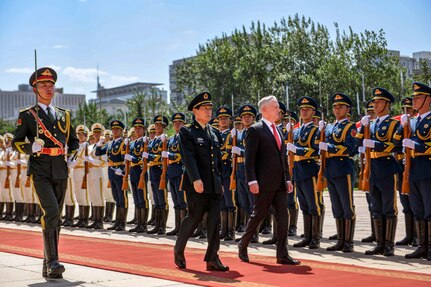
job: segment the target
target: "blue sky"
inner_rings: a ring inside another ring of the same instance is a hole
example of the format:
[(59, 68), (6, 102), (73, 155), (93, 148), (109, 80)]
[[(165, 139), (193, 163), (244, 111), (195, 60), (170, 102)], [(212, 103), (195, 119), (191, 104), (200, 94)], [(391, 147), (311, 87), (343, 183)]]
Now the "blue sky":
[(160, 83), (164, 84), (163, 88), (169, 91), (169, 66), (173, 60), (194, 55), (199, 44), (220, 35), (224, 32), (229, 33), (235, 29), (259, 20), (269, 25), (283, 17), (296, 14), (304, 15), (328, 27), (334, 37), (334, 22), (338, 23), (341, 29), (347, 29), (350, 25), (355, 32), (384, 29), (390, 49), (400, 50), (402, 55), (411, 55), (416, 51), (431, 51), (431, 40), (430, 23), (431, 1), (421, 0), (400, 1), (394, 0), (313, 1), (309, 0), (293, 1), (289, 0), (245, 1), (212, 1), (166, 0), (162, 1), (142, 0), (0, 0), (0, 90), (16, 90), (18, 84), (26, 83), (34, 67), (34, 49), (38, 50), (38, 66), (50, 66), (56, 69), (59, 75), (57, 86), (64, 87), (66, 93), (86, 93), (87, 99), (96, 96), (89, 92), (96, 89), (96, 67), (99, 66), (101, 84), (107, 88), (139, 81)]

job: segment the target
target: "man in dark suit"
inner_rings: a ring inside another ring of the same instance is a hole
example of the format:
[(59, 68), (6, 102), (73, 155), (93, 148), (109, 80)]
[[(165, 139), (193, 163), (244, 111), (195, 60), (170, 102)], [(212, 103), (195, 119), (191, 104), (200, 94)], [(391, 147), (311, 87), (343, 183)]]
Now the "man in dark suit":
[(253, 212), (247, 225), (246, 231), (238, 245), (239, 251), (239, 258), (245, 262), (249, 262), (249, 258), (247, 252), (247, 247), (252, 237), (262, 220), (268, 212), (271, 205), (273, 205), (277, 222), (277, 252), (276, 256), (278, 264), (289, 264), (296, 265), (301, 263), (290, 257), (287, 250), (287, 232), (288, 224), (287, 201), (287, 192), (293, 192), (293, 187), (288, 172), (286, 156), (286, 147), (282, 139), (282, 134), (276, 127), (274, 123), (279, 116), (279, 105), (275, 96), (269, 96), (259, 100), (259, 109), (262, 115), (262, 120), (249, 128), (246, 138), (245, 153), (245, 160), (246, 176), (250, 191), (255, 197), (255, 204)]
[(183, 182), (183, 187), (186, 192), (188, 208), (188, 215), (183, 219), (174, 249), (174, 262), (181, 269), (186, 268), (186, 263), (184, 255), (184, 250), (188, 239), (202, 220), (205, 213), (208, 213), (208, 222), (207, 226), (208, 244), (207, 251), (205, 256), (206, 266), (207, 270), (224, 271), (228, 271), (230, 268), (221, 263), (217, 253), (220, 245), (219, 231), (220, 227), (220, 211), (221, 199), (223, 191), (222, 178), (222, 162), (220, 149), (222, 142), (219, 132), (208, 124), (211, 119), (212, 113), (212, 108), (211, 95), (207, 92), (203, 92), (195, 97), (188, 106), (188, 110), (193, 112), (195, 119), (193, 123), (181, 128), (179, 135), (180, 152), (182, 157), (185, 170)]
[(71, 119), (69, 111), (52, 105), (51, 102), (54, 96), (55, 86), (57, 75), (53, 69), (45, 67), (37, 70), (30, 78), (29, 82), (38, 98), (38, 105), (20, 111), (12, 144), (14, 149), (22, 153), (30, 155), (27, 173), (31, 178), (43, 212), (41, 219), (44, 247), (44, 262), (42, 272), (43, 277), (56, 278), (62, 278), (62, 274), (65, 270), (64, 266), (58, 262), (58, 244), (60, 229), (60, 216), (64, 201), (67, 186), (68, 168), (65, 156), (69, 156), (69, 160), (79, 147), (79, 142), (74, 129), (71, 125)]

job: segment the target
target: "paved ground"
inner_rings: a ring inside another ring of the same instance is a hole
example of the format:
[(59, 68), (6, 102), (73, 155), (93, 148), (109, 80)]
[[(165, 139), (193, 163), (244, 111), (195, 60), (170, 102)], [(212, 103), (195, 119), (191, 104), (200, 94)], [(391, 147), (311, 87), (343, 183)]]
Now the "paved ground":
[[(49, 281), (42, 278), (40, 274), (42, 261), (34, 258), (4, 253), (0, 253), (0, 286), (31, 286), (35, 287), (44, 286), (125, 286), (129, 287), (138, 286), (193, 286), (170, 281), (91, 268), (70, 264), (65, 264), (67, 270), (63, 280)], [(345, 254), (341, 252), (328, 252), (324, 249), (334, 243), (326, 239), (322, 240), (321, 249), (315, 250), (289, 248), (290, 255), (296, 258), (357, 265), (380, 269), (398, 270), (431, 274), (431, 262), (420, 260), (405, 260), (404, 255), (415, 250), (411, 247), (396, 247), (396, 256), (389, 258), (382, 256), (365, 256), (364, 251), (371, 248), (373, 244), (364, 244), (360, 242), (361, 238), (368, 236), (370, 232), (369, 217), (364, 192), (355, 192), (355, 203), (357, 215), (357, 220), (355, 238), (355, 253)], [(125, 232), (95, 231), (67, 228), (63, 228), (62, 233), (75, 235), (127, 240), (138, 242), (147, 242), (165, 244), (174, 244), (175, 237), (140, 235), (136, 235)], [(323, 233), (324, 239), (335, 233), (335, 223), (332, 217), (329, 196), (325, 193), (326, 214)], [(251, 244), (248, 253), (275, 256), (275, 247), (259, 244)], [(40, 227), (35, 225), (26, 225), (0, 221), (0, 227), (15, 228), (40, 231)], [(400, 214), (396, 237), (396, 241), (404, 237), (404, 216)], [(236, 243), (222, 241), (220, 250), (237, 252)], [(206, 241), (191, 239), (188, 246), (199, 248), (206, 248)], [(290, 246), (299, 240), (299, 237), (288, 238)], [(299, 231), (302, 232), (302, 219), (300, 218), (298, 223)], [(169, 217), (168, 226), (173, 226), (173, 216)], [(129, 219), (133, 214), (133, 209), (129, 209)], [(260, 241), (265, 240), (268, 236), (261, 236)]]

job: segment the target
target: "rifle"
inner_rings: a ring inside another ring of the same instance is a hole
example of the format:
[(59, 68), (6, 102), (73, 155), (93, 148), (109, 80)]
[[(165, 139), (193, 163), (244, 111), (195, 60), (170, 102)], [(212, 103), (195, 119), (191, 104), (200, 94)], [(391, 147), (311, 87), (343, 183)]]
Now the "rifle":
[[(82, 182), (81, 189), (87, 189), (87, 176), (89, 171), (89, 167), (88, 162), (85, 161), (84, 164), (84, 173)], [(83, 146), (84, 150), (84, 156), (88, 157), (88, 149), (87, 142), (85, 142)]]
[[(131, 162), (127, 161), (125, 163), (125, 173), (123, 177), (122, 188), (122, 190), (128, 190), (129, 186), (128, 183), (129, 179), (130, 163)], [(126, 154), (129, 154), (130, 152), (130, 143), (128, 140), (126, 147)]]
[[(167, 185), (166, 178), (168, 163), (168, 158), (163, 158), (162, 161), (163, 162), (162, 167), (162, 174), (160, 179), (159, 188), (161, 190), (167, 189), (166, 188)], [(163, 141), (162, 148), (163, 151), (167, 151), (167, 137), (165, 136)]]
[[(402, 184), (401, 193), (406, 195), (410, 194), (409, 176), (410, 172), (411, 164), (411, 149), (406, 147), (405, 148), (405, 164), (403, 174), (403, 180)], [(403, 128), (403, 134), (404, 138), (410, 138), (411, 134), (410, 119), (410, 115), (406, 116), (408, 117), (407, 121)]]
[[(10, 167), (11, 166), (7, 165), (7, 171), (4, 187), (5, 189), (9, 189), (10, 187)], [(7, 147), (6, 149), (6, 162), (9, 162), (10, 160), (10, 151)]]
[[(291, 114), (289, 104), (289, 98), (288, 85), (286, 85), (286, 107), (289, 112), (288, 123), (288, 124), (290, 128), (287, 137), (287, 142), (289, 143), (293, 143), (293, 127), (291, 121)], [(290, 177), (293, 178), (294, 157), (294, 156), (292, 151), (288, 151), (287, 159), (288, 161), (288, 169)]]
[[(234, 154), (232, 162), (232, 171), (230, 177), (230, 185), (229, 189), (232, 190), (236, 190), (237, 183), (236, 182), (237, 163), (238, 162), (237, 158), (237, 154)], [(238, 132), (235, 128), (235, 134), (232, 138), (232, 146), (236, 146), (237, 144), (237, 132)]]
[(20, 183), (21, 169), (21, 165), (20, 161), (21, 157), (21, 153), (18, 153), (18, 157), (17, 172), (15, 183), (15, 188), (20, 188), (21, 184)]
[[(326, 166), (326, 151), (322, 150), (320, 150), (320, 166), (318, 174), (316, 188), (317, 192), (323, 192), (323, 191), (325, 187), (325, 182), (324, 173)], [(326, 127), (320, 131), (320, 137), (319, 141), (321, 142), (325, 142), (326, 136)], [(320, 91), (320, 82), (319, 84), (320, 104), (321, 104), (322, 110), (322, 114), (321, 118), (323, 122), (324, 120), (324, 114), (325, 114), (323, 110), (323, 102)]]
[[(369, 192), (369, 181), (370, 177), (371, 161), (371, 149), (366, 147), (365, 152), (365, 161), (362, 181), (361, 190), (365, 192)], [(368, 126), (363, 126), (364, 130), (364, 139), (370, 139), (370, 127), (371, 121)]]
[[(143, 158), (142, 170), (140, 176), (139, 182), (138, 185), (138, 189), (143, 189), (143, 191), (146, 187), (145, 175), (147, 171), (148, 160), (147, 158)], [(142, 152), (147, 152), (148, 154), (148, 139), (145, 139), (143, 147), (141, 151), (140, 151), (142, 155)]]
[[(38, 98), (39, 94), (37, 85), (38, 81), (37, 66), (37, 52), (35, 48), (34, 52), (35, 64), (35, 77), (36, 85), (35, 83), (36, 99), (36, 103), (35, 107), (36, 115), (36, 129), (35, 133), (36, 135), (34, 141), (34, 142), (38, 143), (43, 147), (45, 143), (44, 142), (43, 140), (39, 138), (39, 114), (38, 116), (39, 109)], [(38, 151), (37, 156), (40, 156), (41, 152), (39, 152)]]

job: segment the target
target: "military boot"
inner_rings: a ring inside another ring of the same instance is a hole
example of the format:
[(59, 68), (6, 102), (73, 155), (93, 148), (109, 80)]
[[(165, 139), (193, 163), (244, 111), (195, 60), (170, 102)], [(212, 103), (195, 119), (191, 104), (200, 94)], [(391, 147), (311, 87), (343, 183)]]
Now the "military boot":
[[(413, 252), (405, 255), (405, 259), (410, 259), (425, 258), (427, 254), (427, 222), (424, 220), (415, 220), (415, 226), (417, 231), (418, 239), (418, 248)], [(428, 238), (430, 233), (428, 229)]]
[(338, 251), (343, 249), (345, 240), (345, 222), (343, 218), (335, 218), (336, 223), (337, 235), (337, 243), (334, 245), (325, 249), (328, 251)]
[(178, 231), (179, 231), (180, 221), (180, 209), (176, 208), (178, 209), (174, 209), (175, 215), (174, 213), (175, 218), (174, 225), (174, 229), (169, 232), (166, 233), (166, 235), (171, 236), (177, 235)]
[(47, 229), (43, 230), (44, 250), (45, 255), (46, 259), (46, 274), (48, 278), (62, 278), (62, 275), (65, 271), (65, 267), (59, 263), (58, 258), (58, 229)]
[(12, 221), (13, 219), (13, 211), (14, 203), (12, 202), (6, 202), (6, 208), (5, 217), (4, 215), (3, 220), (8, 221)]
[(30, 203), (28, 203), (27, 206), (27, 218), (25, 220), (26, 223), (35, 223), (33, 222), (37, 219), (35, 219), (35, 211), (34, 204)]
[(370, 218), (371, 222), (370, 227), (371, 225), (371, 235), (367, 237), (362, 239), (361, 242), (366, 243), (368, 243), (376, 241), (375, 228), (375, 224), (374, 226), (373, 219), (371, 213), (370, 214)]
[(221, 224), (221, 229), (219, 238), (222, 239), (224, 239), (225, 238), (227, 234), (228, 224), (228, 212), (226, 211), (222, 211), (220, 212)]
[(313, 216), (312, 217), (311, 236), (311, 240), (309, 244), (309, 249), (315, 249), (320, 248), (320, 237), (321, 231), (320, 224), (322, 221), (321, 216), (317, 215)]
[(427, 242), (428, 246), (427, 257), (426, 256), (427, 260), (427, 261), (431, 261), (431, 221), (429, 221), (431, 220), (427, 221), (427, 231), (428, 229), (427, 236)]
[(154, 226), (155, 224), (155, 216), (156, 212), (155, 205), (152, 205), (151, 208), (151, 216), (147, 224), (150, 225)]
[[(298, 209), (294, 208), (290, 208), (292, 209), (289, 209), (289, 223), (288, 232), (288, 236), (296, 236), (297, 234), (297, 229), (298, 213)], [(274, 224), (274, 233), (276, 228)]]
[(365, 255), (370, 255), (383, 254), (384, 250), (384, 228), (383, 219), (373, 219), (373, 225), (375, 234), (375, 238), (377, 245), (373, 248), (369, 250), (365, 251)]
[(65, 214), (65, 218), (61, 225), (64, 226), (71, 226), (75, 223), (73, 221), (75, 206), (72, 206), (66, 205)]
[(414, 221), (413, 214), (411, 213), (406, 213), (404, 214), (405, 222), (405, 226), (406, 236), (401, 240), (397, 242), (396, 241), (396, 245), (403, 246), (412, 244), (414, 239)]
[(117, 207), (116, 209), (116, 213), (114, 225), (106, 229), (109, 230), (117, 230), (115, 229), (119, 226), (120, 222), (120, 207)]
[(127, 215), (127, 213), (128, 209), (124, 207), (120, 207), (119, 215), (120, 217), (119, 224), (115, 230), (116, 231), (124, 231), (126, 227)]
[(163, 210), (158, 208), (156, 209), (155, 210), (154, 227), (153, 229), (147, 231), (147, 234), (156, 234), (159, 230), (161, 222), (161, 214)]
[(167, 209), (162, 209), (161, 212), (160, 227), (157, 233), (159, 235), (166, 235), (166, 226), (169, 213), (169, 210)]
[(24, 203), (16, 202), (15, 205), (15, 215), (12, 220), (12, 221), (21, 222), (23, 221), (24, 209)]
[(135, 232), (140, 233), (146, 233), (147, 231), (147, 222), (148, 218), (149, 210), (148, 208), (142, 208), (140, 209), (141, 217), (141, 224), (139, 229)]
[(83, 217), (81, 222), (80, 225), (77, 226), (80, 228), (86, 228), (88, 226), (89, 220), (90, 206), (84, 206), (82, 207), (83, 213)]
[(307, 215), (305, 214), (303, 215), (304, 219), (304, 240), (303, 238), (300, 242), (293, 244), (293, 247), (305, 247), (309, 245), (311, 240), (311, 228), (312, 222), (311, 215)]
[(277, 242), (277, 228), (278, 224), (275, 216), (273, 214), (273, 233), (271, 238), (262, 242), (262, 244), (267, 245), (276, 244)]
[(136, 219), (136, 223), (135, 227), (132, 228), (127, 231), (132, 232), (137, 232), (137, 231), (140, 227), (140, 226), (142, 223), (141, 213), (140, 210), (142, 208), (139, 208), (135, 207)]
[(96, 223), (94, 227), (95, 230), (99, 230), (104, 228), (103, 222), (104, 212), (104, 208), (103, 206), (99, 206), (98, 208), (97, 206), (97, 214)]
[(235, 239), (235, 231), (236, 215), (235, 217), (236, 212), (229, 211), (228, 213), (227, 211), (227, 232), (225, 238), (224, 236), (224, 241), (231, 241)]
[(396, 230), (397, 222), (397, 218), (386, 218), (386, 224), (385, 241), (385, 245), (384, 256), (394, 256), (394, 241)]
[(345, 224), (344, 233), (345, 231), (344, 240), (345, 238), (344, 246), (342, 250), (345, 253), (349, 253), (354, 251), (354, 245), (353, 240), (355, 228), (355, 219), (345, 219)]
[(137, 215), (138, 211), (137, 208), (135, 208), (134, 215), (133, 219), (127, 222), (127, 224), (136, 224), (137, 222)]
[(112, 222), (113, 218), (113, 214), (115, 207), (115, 202), (106, 202), (105, 213), (103, 220), (105, 222)]

